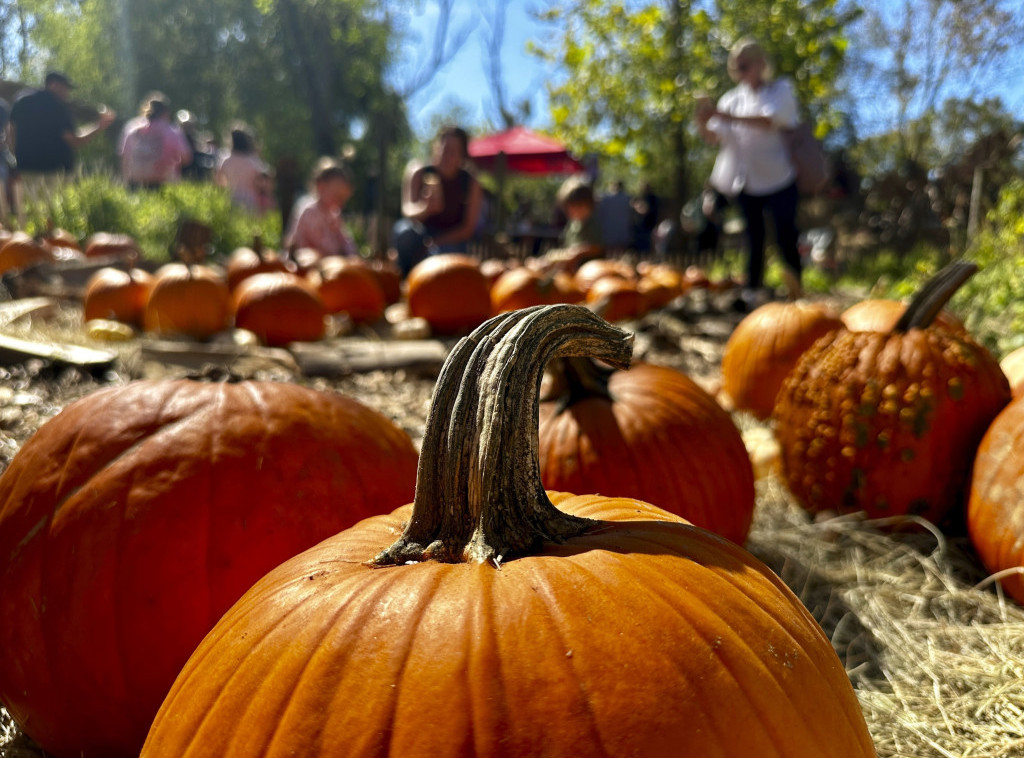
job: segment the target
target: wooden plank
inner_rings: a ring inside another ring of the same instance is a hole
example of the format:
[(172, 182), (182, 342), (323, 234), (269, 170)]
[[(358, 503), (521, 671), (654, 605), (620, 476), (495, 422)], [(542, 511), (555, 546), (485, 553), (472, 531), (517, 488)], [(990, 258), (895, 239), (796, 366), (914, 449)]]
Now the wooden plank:
[(0, 303), (0, 327), (12, 323), (22, 318), (36, 316), (46, 316), (52, 314), (58, 304), (54, 298), (36, 297), (4, 302)]
[(212, 365), (228, 368), (236, 367), (243, 362), (262, 361), (275, 364), (295, 373), (300, 373), (300, 368), (295, 359), (289, 351), (279, 348), (234, 345), (230, 343), (197, 343), (181, 341), (157, 340), (145, 340), (140, 345), (140, 356), (145, 360), (197, 369)]
[(349, 338), (342, 338), (316, 343), (293, 343), (289, 349), (303, 373), (308, 376), (334, 377), (379, 370), (408, 370), (439, 371), (449, 353), (449, 346), (439, 340), (382, 341)]
[(113, 352), (60, 343), (43, 343), (0, 334), (0, 365), (13, 365), (33, 358), (48, 360), (58, 363), (72, 365), (91, 370), (104, 368), (112, 365), (118, 356)]

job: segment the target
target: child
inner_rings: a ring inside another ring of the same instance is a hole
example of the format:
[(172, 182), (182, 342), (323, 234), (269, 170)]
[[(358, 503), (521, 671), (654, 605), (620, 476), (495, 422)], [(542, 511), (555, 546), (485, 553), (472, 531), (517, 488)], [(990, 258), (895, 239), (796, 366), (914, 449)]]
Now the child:
[(568, 223), (562, 231), (561, 245), (565, 253), (572, 258), (574, 262), (579, 263), (591, 258), (600, 257), (604, 251), (604, 241), (601, 227), (593, 213), (596, 203), (592, 186), (585, 177), (571, 177), (564, 182), (557, 193), (557, 201), (568, 219)]
[(358, 256), (357, 248), (342, 218), (342, 211), (353, 192), (352, 177), (347, 167), (341, 161), (328, 157), (323, 157), (317, 162), (312, 175), (313, 193), (299, 201), (284, 241), (285, 247), (292, 251), (301, 248), (311, 248), (317, 250), (321, 256), (343, 255), (348, 256)]

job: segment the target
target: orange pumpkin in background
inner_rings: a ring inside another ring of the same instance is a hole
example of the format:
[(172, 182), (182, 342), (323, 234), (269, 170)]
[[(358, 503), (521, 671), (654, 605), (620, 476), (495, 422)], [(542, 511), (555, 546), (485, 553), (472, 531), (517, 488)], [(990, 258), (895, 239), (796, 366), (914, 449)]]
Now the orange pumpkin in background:
[(375, 276), (385, 299), (386, 306), (399, 302), (402, 296), (401, 284), (402, 280), (401, 271), (395, 263), (387, 260), (372, 260), (367, 264)]
[(16, 271), (41, 263), (52, 263), (54, 259), (53, 255), (47, 247), (24, 232), (19, 231), (13, 233), (0, 247), (0, 274), (10, 271)]
[(89, 279), (86, 285), (83, 298), (83, 320), (88, 321), (94, 319), (109, 319), (139, 328), (143, 326), (145, 308), (153, 285), (153, 276), (142, 269), (132, 268), (127, 271), (110, 267), (105, 267), (96, 271)]
[(781, 386), (773, 414), (786, 483), (799, 501), (809, 510), (864, 511), (871, 517), (917, 514), (939, 524), (960, 519), (974, 453), (988, 426), (1010, 399), (1009, 385), (993, 356), (968, 336), (931, 323), (953, 292), (977, 269), (975, 265), (959, 261), (942, 270), (919, 291), (891, 333), (840, 330), (831, 341), (821, 339), (807, 350)]
[(289, 271), (288, 262), (274, 250), (264, 248), (257, 239), (252, 247), (241, 247), (234, 250), (229, 257), (226, 266), (226, 279), (229, 289), (233, 291), (245, 279), (259, 273), (284, 272)]
[(642, 501), (545, 492), (536, 470), (536, 389), (547, 360), (587, 353), (622, 367), (628, 360), (630, 338), (579, 306), (557, 305), (502, 313), (456, 347), (442, 372), (431, 406), (413, 505), (364, 521), (271, 571), (221, 618), (182, 671), (156, 717), (141, 758), (284, 756), (558, 758), (585, 756), (755, 756), (759, 758), (873, 758), (875, 753), (860, 707), (842, 663), (813, 617), (777, 576), (742, 548)]
[(467, 332), (483, 323), (491, 314), (491, 296), (487, 281), (474, 259), (462, 254), (450, 253), (430, 256), (414, 266), (407, 276), (406, 284), (410, 316), (424, 318), (436, 334), (449, 335)]
[(611, 322), (616, 322), (641, 317), (644, 312), (644, 299), (639, 290), (636, 281), (627, 279), (612, 275), (603, 277), (591, 284), (586, 293), (586, 302), (590, 306), (604, 318)]
[(95, 257), (112, 256), (134, 258), (140, 257), (141, 252), (137, 242), (131, 236), (123, 234), (115, 234), (104, 232), (96, 232), (88, 237), (85, 242), (84, 253), (86, 257)]
[[(841, 318), (845, 327), (851, 331), (871, 331), (888, 333), (894, 328), (907, 309), (907, 303), (890, 299), (869, 299), (858, 302), (842, 312)], [(950, 331), (965, 333), (966, 329), (962, 321), (952, 313), (942, 309), (935, 317), (934, 323)]]
[(309, 277), (329, 313), (347, 313), (355, 324), (373, 324), (382, 317), (386, 306), (386, 300), (377, 275), (360, 259), (337, 256), (329, 256), (322, 259)]
[(232, 294), (232, 306), (236, 327), (254, 332), (263, 344), (271, 346), (283, 346), (295, 341), (315, 341), (324, 337), (326, 311), (323, 302), (314, 287), (303, 278), (287, 272), (268, 272), (249, 276), (240, 283)]
[(523, 267), (507, 270), (491, 287), (490, 294), (493, 313), (498, 313), (532, 306), (556, 303), (558, 295), (553, 275)]
[(628, 371), (610, 370), (582, 359), (563, 359), (550, 363), (540, 406), (539, 445), (541, 476), (547, 490), (578, 492), (597, 492), (610, 496), (635, 498), (650, 502), (742, 545), (746, 538), (755, 508), (753, 472), (744, 442), (729, 414), (703, 389), (684, 374), (671, 368), (637, 363)]
[(0, 480), (0, 649), (0, 697), (15, 720), (47, 753), (62, 758), (125, 758), (137, 756), (155, 712), (186, 660), (223, 612), (262, 575), (288, 558), (368, 516), (388, 511), (412, 497), (417, 455), (409, 437), (384, 416), (343, 395), (319, 392), (287, 382), (140, 381), (102, 389), (66, 407), (23, 445)]
[(231, 319), (231, 307), (230, 292), (222, 276), (211, 268), (200, 264), (169, 263), (157, 270), (144, 313), (144, 330), (163, 335), (178, 334), (197, 339), (206, 339), (228, 327)]
[(721, 368), (724, 391), (734, 408), (749, 411), (758, 418), (765, 419), (771, 415), (780, 387), (803, 353), (820, 338), (843, 327), (843, 323), (838, 315), (825, 305), (799, 301), (791, 303), (766, 303), (745, 316), (732, 332), (723, 350)]

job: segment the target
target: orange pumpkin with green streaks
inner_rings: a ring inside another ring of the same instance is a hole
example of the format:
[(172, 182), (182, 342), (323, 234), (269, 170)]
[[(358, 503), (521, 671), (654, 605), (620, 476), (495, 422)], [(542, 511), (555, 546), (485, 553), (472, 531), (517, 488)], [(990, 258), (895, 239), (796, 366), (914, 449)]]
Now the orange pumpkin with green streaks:
[(787, 484), (797, 498), (809, 510), (866, 511), (871, 518), (916, 513), (938, 523), (963, 503), (966, 483), (974, 453), (988, 425), (1011, 398), (1007, 380), (989, 351), (966, 336), (930, 324), (933, 318), (955, 289), (975, 271), (973, 264), (956, 263), (941, 272), (917, 295), (892, 333), (840, 331), (832, 342), (818, 341), (802, 357), (781, 388), (773, 416)]
[(499, 315), (454, 348), (436, 389), (425, 436), (414, 505), (365, 521), (272, 570), (225, 615), (187, 664), (155, 719), (142, 758), (216, 756), (426, 757), (747, 756), (762, 758), (869, 758), (875, 755), (857, 699), (839, 659), (813, 618), (776, 575), (739, 547), (639, 501), (548, 494), (540, 483), (535, 455), (537, 386), (547, 359), (586, 352), (620, 366), (629, 358), (630, 338), (582, 308), (557, 304)]

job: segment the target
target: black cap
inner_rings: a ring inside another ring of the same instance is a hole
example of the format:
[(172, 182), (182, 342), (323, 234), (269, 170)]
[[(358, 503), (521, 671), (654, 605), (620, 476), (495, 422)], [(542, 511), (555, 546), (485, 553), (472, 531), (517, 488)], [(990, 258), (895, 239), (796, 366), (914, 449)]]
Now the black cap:
[(52, 71), (48, 73), (45, 78), (45, 85), (48, 86), (52, 83), (56, 83), (61, 84), (70, 89), (74, 89), (74, 86), (68, 78), (67, 76), (59, 72)]

